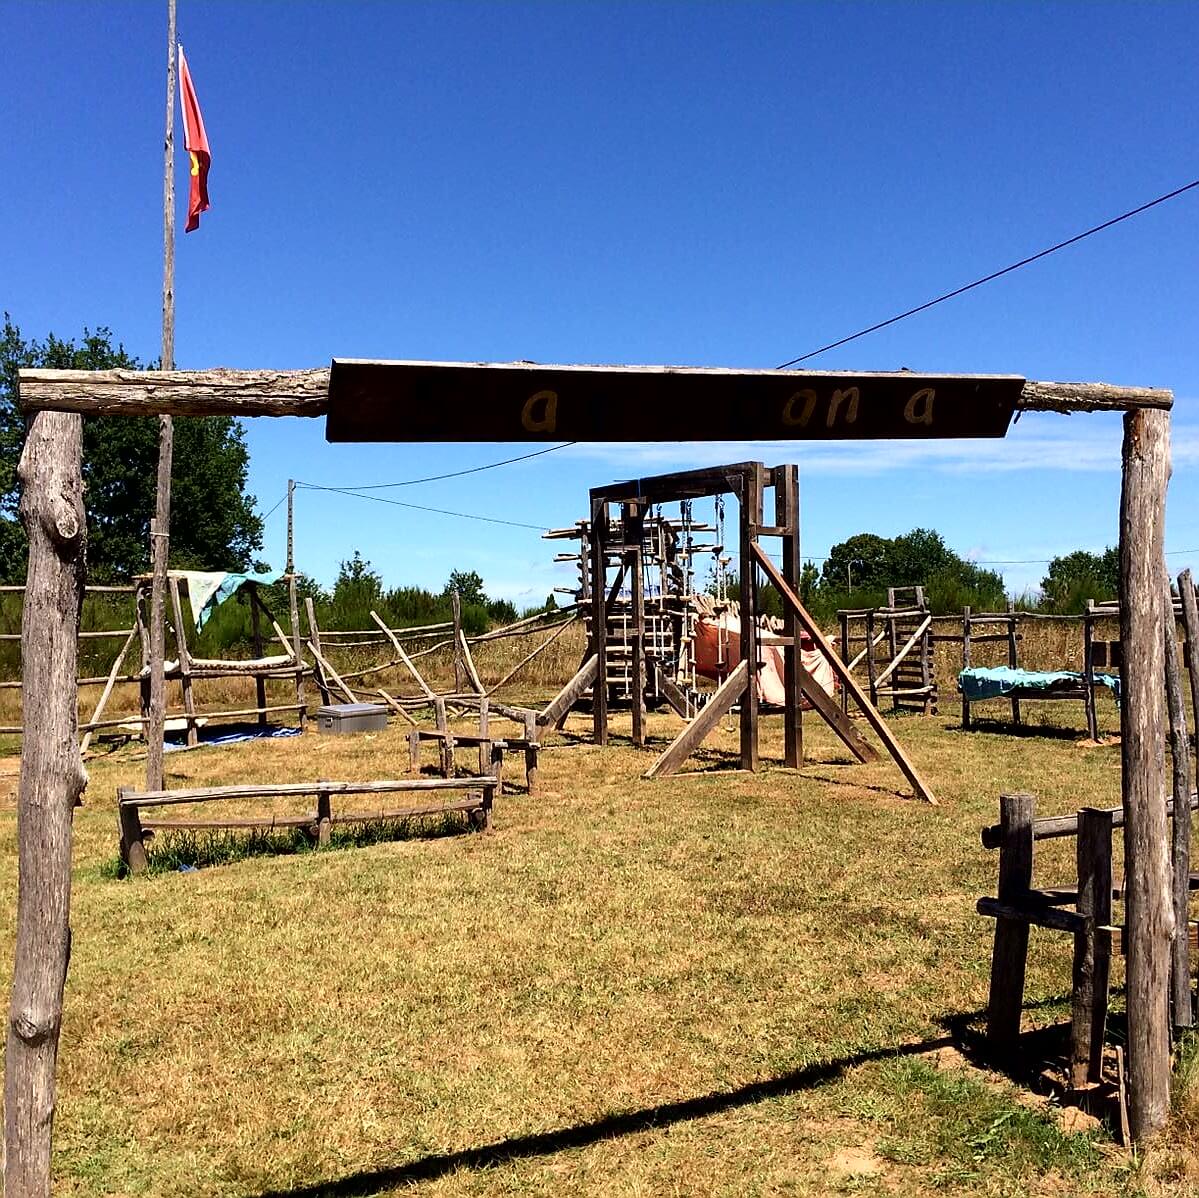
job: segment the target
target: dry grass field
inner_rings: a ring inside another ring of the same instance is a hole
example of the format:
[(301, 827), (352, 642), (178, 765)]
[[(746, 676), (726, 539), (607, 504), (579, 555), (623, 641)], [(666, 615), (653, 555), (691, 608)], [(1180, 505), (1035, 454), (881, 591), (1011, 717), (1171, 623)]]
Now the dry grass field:
[[(1119, 749), (1066, 735), (958, 731), (952, 702), (937, 717), (897, 720), (897, 730), (942, 800), (936, 809), (902, 798), (902, 779), (890, 764), (854, 765), (833, 738), (809, 719), (807, 767), (738, 773), (732, 720), (681, 777), (649, 783), (639, 777), (651, 758), (620, 737), (605, 751), (586, 743), (587, 717), (575, 716), (542, 756), (541, 792), (532, 799), (517, 788), (497, 803), (495, 832), (482, 836), (445, 824), (314, 852), (292, 842), (254, 853), (214, 841), (161, 843), (155, 871), (133, 881), (116, 877), (115, 787), (139, 782), (144, 767), (131, 746), (92, 760), (85, 805), (76, 812), (74, 944), (62, 1041), (56, 1147), (57, 1193), (85, 1195), (603, 1195), (930, 1194), (970, 1195), (1195, 1194), (1195, 1113), (1184, 1111), (1162, 1145), (1134, 1162), (1095, 1124), (971, 1063), (971, 1042), (985, 998), (992, 925), (973, 912), (976, 897), (994, 892), (996, 857), (980, 848), (978, 828), (994, 820), (1001, 790), (1034, 790), (1044, 814), (1119, 801)], [(402, 728), (373, 736), (304, 738), (169, 754), (168, 784), (403, 776), (408, 756)], [(1025, 1026), (1052, 1027), (1068, 1015), (1069, 940), (1033, 930)], [(10, 912), (16, 885), (12, 759), (0, 819), (0, 885)], [(1069, 873), (1071, 845), (1046, 842), (1037, 875), (1058, 881)], [(1081, 728), (1081, 704), (1028, 705), (1031, 719)], [(781, 756), (779, 719), (766, 718), (765, 757)], [(675, 717), (652, 717), (657, 748), (679, 727)]]

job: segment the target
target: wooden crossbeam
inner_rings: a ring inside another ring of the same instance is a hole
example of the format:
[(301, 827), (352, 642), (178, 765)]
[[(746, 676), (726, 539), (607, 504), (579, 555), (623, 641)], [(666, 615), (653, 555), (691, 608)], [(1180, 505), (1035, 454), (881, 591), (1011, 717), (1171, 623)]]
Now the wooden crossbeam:
[(756, 542), (750, 547), (753, 556), (777, 591), (785, 604), (790, 606), (802, 626), (828, 660), (838, 678), (862, 711), (866, 718), (914, 789), (916, 797), (937, 806), (937, 801), (931, 790), (907, 756), (887, 724), (840, 659), (834, 652), (818, 626), (784, 578), (770, 557)]
[(742, 659), (696, 716), (645, 773), (644, 777), (651, 778), (673, 774), (708, 735), (719, 721), (741, 697), (747, 688), (748, 672), (746, 662)]
[(598, 655), (593, 654), (586, 661), (574, 677), (536, 717), (536, 724), (544, 726), (555, 725), (574, 705), (595, 679), (598, 668)]

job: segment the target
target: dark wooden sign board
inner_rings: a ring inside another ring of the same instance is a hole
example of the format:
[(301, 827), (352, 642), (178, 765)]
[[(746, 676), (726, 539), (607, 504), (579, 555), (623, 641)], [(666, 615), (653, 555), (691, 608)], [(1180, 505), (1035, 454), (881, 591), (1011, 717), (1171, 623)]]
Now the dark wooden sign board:
[(786, 371), (697, 368), (334, 360), (331, 367), (326, 435), (329, 442), (592, 441), (807, 440), (900, 438), (1002, 437), (1006, 432), (1025, 381), (1021, 376)]

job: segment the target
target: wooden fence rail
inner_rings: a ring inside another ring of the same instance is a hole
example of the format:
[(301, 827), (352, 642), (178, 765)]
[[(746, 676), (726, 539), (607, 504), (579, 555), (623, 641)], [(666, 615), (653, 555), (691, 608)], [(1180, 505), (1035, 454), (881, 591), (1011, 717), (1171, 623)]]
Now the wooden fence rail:
[[(490, 829), (498, 778), (492, 775), (453, 778), (382, 780), (355, 782), (323, 780), (308, 782), (269, 784), (255, 783), (173, 790), (137, 791), (127, 788), (118, 789), (118, 812), (121, 857), (133, 874), (146, 869), (145, 834), (170, 830), (267, 829), (274, 827), (307, 827), (318, 845), (328, 844), (331, 827), (338, 823), (401, 820), (453, 812), (465, 812), (478, 829)], [(314, 812), (297, 816), (203, 820), (192, 819), (142, 820), (141, 813), (144, 809), (218, 801), (291, 798), (315, 796), (318, 804)], [(413, 806), (368, 812), (332, 812), (331, 796), (467, 791), (464, 799), (432, 801)]]

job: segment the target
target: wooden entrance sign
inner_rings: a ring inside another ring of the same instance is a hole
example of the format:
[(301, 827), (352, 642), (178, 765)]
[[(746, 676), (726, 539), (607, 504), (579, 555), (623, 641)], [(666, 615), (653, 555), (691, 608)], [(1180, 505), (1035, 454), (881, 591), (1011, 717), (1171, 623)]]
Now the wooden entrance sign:
[(823, 372), (641, 366), (600, 366), (335, 360), (330, 371), (326, 438), (332, 442), (445, 441), (563, 440), (646, 441), (784, 439), (1003, 437), (1025, 386), (1020, 376)]

